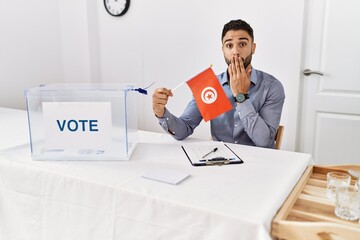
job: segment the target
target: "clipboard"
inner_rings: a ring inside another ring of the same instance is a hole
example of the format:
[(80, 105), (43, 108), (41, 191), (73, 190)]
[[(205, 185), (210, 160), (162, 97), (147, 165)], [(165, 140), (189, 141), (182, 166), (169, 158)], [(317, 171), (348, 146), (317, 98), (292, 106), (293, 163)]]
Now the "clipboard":
[(226, 144), (222, 142), (220, 143), (210, 143), (193, 143), (181, 146), (183, 150), (191, 165), (196, 166), (218, 166), (236, 164), (240, 164), (244, 163), (242, 159)]

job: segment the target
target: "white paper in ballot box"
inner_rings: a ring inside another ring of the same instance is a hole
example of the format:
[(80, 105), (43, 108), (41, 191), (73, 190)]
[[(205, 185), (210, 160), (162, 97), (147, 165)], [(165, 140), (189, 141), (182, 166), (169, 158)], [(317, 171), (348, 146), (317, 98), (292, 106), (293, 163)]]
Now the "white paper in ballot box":
[(34, 160), (129, 160), (137, 144), (137, 121), (136, 104), (137, 94), (129, 84), (51, 84), (25, 90), (30, 134), (31, 153)]

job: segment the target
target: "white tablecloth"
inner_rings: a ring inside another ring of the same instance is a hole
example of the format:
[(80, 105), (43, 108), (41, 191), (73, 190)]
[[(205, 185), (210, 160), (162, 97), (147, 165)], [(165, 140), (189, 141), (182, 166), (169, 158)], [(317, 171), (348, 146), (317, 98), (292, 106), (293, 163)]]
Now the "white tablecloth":
[(16, 109), (4, 108), (0, 108), (0, 150), (5, 149), (23, 144), (28, 144), (29, 140), (28, 125), (27, 119), (27, 115), (26, 111)]
[[(230, 144), (228, 145), (244, 160), (244, 164), (227, 166), (195, 167), (191, 166), (180, 146), (185, 142), (179, 142), (164, 134), (139, 131), (140, 141), (130, 161), (109, 162), (91, 161), (33, 161), (30, 156), (30, 147), (22, 142), (22, 136), (18, 146), (14, 145), (0, 149), (0, 240), (58, 240), (89, 240), (93, 239), (104, 240), (124, 239), (128, 240), (175, 239), (217, 240), (222, 239), (271, 239), (269, 233), (272, 219), (308, 165), (312, 163), (311, 155)], [(150, 169), (175, 170), (191, 174), (189, 178), (177, 185), (172, 185), (143, 178), (142, 174)], [(23, 126), (15, 126), (10, 120), (7, 133), (11, 135), (13, 130), (27, 128)], [(186, 143), (197, 142), (197, 139), (187, 139)], [(0, 143), (5, 142), (2, 134)], [(21, 135), (27, 136), (27, 131)]]

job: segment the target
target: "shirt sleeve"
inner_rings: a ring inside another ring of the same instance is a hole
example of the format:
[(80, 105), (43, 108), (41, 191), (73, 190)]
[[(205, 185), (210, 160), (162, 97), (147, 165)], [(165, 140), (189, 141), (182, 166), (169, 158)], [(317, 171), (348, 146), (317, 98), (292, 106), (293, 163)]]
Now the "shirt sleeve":
[(164, 113), (163, 117), (159, 118), (158, 119), (160, 125), (167, 133), (171, 134), (174, 138), (178, 140), (182, 140), (191, 135), (196, 127), (199, 125), (202, 120), (202, 117), (197, 107), (196, 103), (193, 98), (189, 103), (181, 116), (177, 117), (171, 113), (168, 109), (165, 109), (165, 113)]
[(236, 110), (237, 113), (244, 126), (244, 129), (248, 135), (252, 140), (256, 146), (273, 148), (276, 132), (279, 125), (283, 106), (285, 98), (284, 90), (282, 84), (277, 80), (268, 90), (268, 94), (265, 101), (263, 105), (257, 113), (252, 103), (251, 98), (237, 105)]

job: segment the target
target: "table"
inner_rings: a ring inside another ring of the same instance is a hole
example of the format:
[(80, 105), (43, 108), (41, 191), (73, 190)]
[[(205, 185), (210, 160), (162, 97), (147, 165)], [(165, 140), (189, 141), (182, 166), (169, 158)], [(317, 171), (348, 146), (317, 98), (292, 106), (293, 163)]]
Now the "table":
[(29, 140), (28, 127), (27, 119), (27, 115), (26, 111), (17, 109), (5, 108), (0, 108), (0, 150), (9, 148), (23, 144), (28, 144)]
[[(31, 159), (29, 145), (23, 143), (21, 137), (19, 144), (0, 149), (0, 239), (32, 239), (36, 240), (43, 239), (89, 240), (94, 239), (110, 240), (121, 239), (137, 240), (144, 239), (195, 239), (199, 240), (224, 239), (271, 239), (270, 234), (271, 221), (301, 176), (308, 165), (312, 163), (312, 156), (305, 154), (232, 144), (228, 145), (244, 160), (244, 164), (227, 166), (192, 167), (180, 147), (184, 143), (195, 143), (203, 140), (189, 138), (184, 141), (177, 141), (165, 134), (139, 131), (139, 143), (129, 161), (35, 161)], [(176, 170), (191, 174), (189, 178), (177, 185), (172, 185), (143, 178), (141, 174), (150, 169), (160, 169), (164, 171)], [(8, 129), (18, 129), (9, 119)]]

